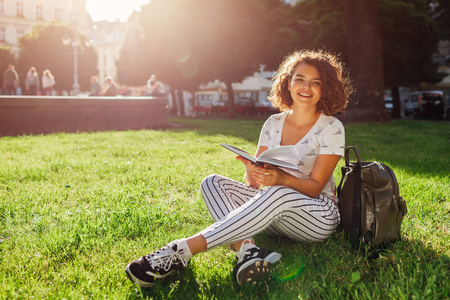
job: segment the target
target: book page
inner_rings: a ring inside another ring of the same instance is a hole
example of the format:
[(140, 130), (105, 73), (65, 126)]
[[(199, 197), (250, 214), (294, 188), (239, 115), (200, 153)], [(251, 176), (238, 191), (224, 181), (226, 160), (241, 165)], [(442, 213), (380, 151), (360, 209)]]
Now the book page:
[(222, 142), (220, 145), (236, 154), (241, 156), (250, 161), (256, 164), (260, 163), (263, 164), (267, 164), (285, 169), (291, 170), (289, 173), (293, 170), (297, 172), (302, 173), (297, 165), (298, 157), (298, 153), (294, 146), (291, 145), (287, 146), (282, 146), (266, 150), (257, 158), (254, 156), (243, 150), (227, 144)]
[(264, 159), (268, 158), (278, 160), (287, 163), (292, 164), (296, 166), (298, 161), (299, 155), (297, 151), (293, 145), (288, 145), (290, 146), (282, 146), (269, 149), (265, 151), (259, 156), (257, 160), (261, 161)]

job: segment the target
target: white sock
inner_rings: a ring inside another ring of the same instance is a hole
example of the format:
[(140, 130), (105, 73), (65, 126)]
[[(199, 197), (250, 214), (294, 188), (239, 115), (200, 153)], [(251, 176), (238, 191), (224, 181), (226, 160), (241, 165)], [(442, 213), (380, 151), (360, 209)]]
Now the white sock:
[(185, 238), (183, 239), (178, 240), (179, 247), (184, 250), (183, 255), (187, 262), (188, 261), (193, 257), (193, 256), (187, 243), (186, 239)]

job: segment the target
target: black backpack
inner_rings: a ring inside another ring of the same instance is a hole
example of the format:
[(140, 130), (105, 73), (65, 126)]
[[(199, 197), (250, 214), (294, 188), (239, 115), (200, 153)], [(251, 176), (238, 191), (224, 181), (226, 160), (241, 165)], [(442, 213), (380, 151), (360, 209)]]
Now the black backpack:
[[(399, 187), (394, 173), (391, 168), (384, 164), (377, 162), (362, 162), (359, 153), (355, 148), (350, 146), (345, 150), (345, 166), (341, 167), (342, 177), (338, 187), (339, 209), (341, 217), (340, 228), (349, 235), (351, 244), (355, 249), (361, 245), (379, 246), (390, 242), (394, 242), (401, 239), (401, 235), (400, 231), (403, 218), (407, 211), (406, 203), (399, 194)], [(349, 150), (353, 150), (357, 158), (357, 162), (349, 162)]]

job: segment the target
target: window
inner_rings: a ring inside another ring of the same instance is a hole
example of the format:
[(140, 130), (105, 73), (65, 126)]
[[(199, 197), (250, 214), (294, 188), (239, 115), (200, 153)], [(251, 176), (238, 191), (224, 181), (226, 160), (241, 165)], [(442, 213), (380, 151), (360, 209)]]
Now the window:
[(61, 21), (61, 9), (57, 8), (55, 8), (55, 20), (60, 21)]
[(4, 41), (6, 40), (5, 29), (4, 27), (0, 27), (0, 41)]
[(17, 1), (17, 16), (22, 16), (23, 18), (24, 14), (24, 3), (21, 1)]
[(37, 5), (36, 8), (36, 18), (39, 19), (43, 19), (43, 6), (41, 5)]

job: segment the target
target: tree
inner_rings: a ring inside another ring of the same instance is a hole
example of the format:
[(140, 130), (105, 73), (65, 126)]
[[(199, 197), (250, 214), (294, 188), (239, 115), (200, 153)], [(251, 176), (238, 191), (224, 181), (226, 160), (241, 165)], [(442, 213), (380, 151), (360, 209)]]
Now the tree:
[[(55, 77), (56, 82), (55, 89), (60, 90), (71, 90), (73, 85), (74, 80), (73, 76), (74, 72), (73, 53), (74, 50), (72, 45), (63, 45), (62, 40), (66, 37), (70, 37), (72, 41), (76, 40), (79, 44), (78, 49), (78, 75), (81, 88), (86, 90), (89, 88), (91, 76), (98, 73), (97, 64), (97, 54), (93, 47), (87, 46), (89, 39), (85, 36), (81, 34), (74, 28), (62, 23), (52, 23), (44, 25), (36, 25), (30, 33), (20, 38), (19, 43), (18, 69), (20, 78), (24, 78), (30, 67), (35, 67), (40, 75), (45, 69), (49, 69)], [(20, 81), (24, 86), (24, 80)]]
[[(393, 118), (400, 117), (400, 103), (398, 87), (401, 85), (418, 86), (420, 81), (439, 81), (441, 77), (437, 74), (437, 70), (431, 59), (433, 53), (436, 49), (438, 39), (436, 26), (429, 6), (426, 0), (378, 0), (383, 49), (383, 63), (385, 88), (389, 86), (393, 95), (394, 107)], [(298, 23), (304, 27), (298, 29), (306, 32), (305, 42), (308, 48), (315, 47), (332, 49), (337, 53), (342, 53), (341, 57), (344, 61), (348, 61), (347, 40), (347, 32), (344, 14), (344, 2), (331, 0), (305, 0), (296, 5), (294, 14), (305, 16)], [(350, 18), (355, 22), (350, 25), (349, 30), (360, 25), (351, 14)], [(358, 42), (354, 39), (350, 39), (349, 47)], [(437, 10), (436, 14), (440, 16), (444, 15), (443, 10)], [(377, 105), (379, 109), (384, 110), (384, 106)], [(360, 75), (352, 74), (359, 79)], [(359, 55), (357, 50), (354, 55)]]
[(432, 55), (436, 51), (438, 42), (438, 32), (435, 21), (432, 17), (432, 13), (426, 0), (385, 0), (380, 2), (380, 13), (382, 22), (383, 54), (385, 85), (391, 89), (393, 97), (393, 118), (400, 118), (400, 107), (399, 86), (405, 85), (410, 86), (419, 86), (420, 81), (439, 81), (443, 78), (437, 73), (437, 69), (432, 60)]
[(208, 26), (205, 37), (209, 40), (204, 40), (201, 44), (205, 45), (209, 42), (209, 47), (200, 49), (202, 54), (202, 61), (206, 71), (212, 78), (216, 78), (224, 82), (227, 88), (228, 100), (230, 115), (234, 118), (234, 92), (232, 88), (232, 83), (240, 81), (245, 77), (257, 70), (262, 60), (267, 39), (266, 34), (270, 37), (270, 30), (268, 33), (265, 24), (266, 6), (262, 5), (258, 5), (257, 1), (225, 0), (219, 1), (210, 1), (209, 10), (205, 16), (209, 19), (211, 26)]
[[(265, 22), (266, 10), (273, 7), (275, 0), (219, 0), (215, 1), (203, 0), (155, 0), (142, 7), (137, 26), (142, 34), (143, 49), (145, 49), (145, 56), (138, 58), (147, 70), (146, 79), (151, 74), (155, 74), (174, 89), (184, 89), (193, 90), (202, 82), (217, 79), (226, 82), (231, 114), (234, 115), (234, 94), (231, 83), (241, 80), (257, 69), (262, 59), (267, 40)], [(126, 53), (132, 51), (123, 49), (119, 64), (123, 66), (127, 57)], [(132, 45), (123, 45), (131, 50)]]
[(0, 49), (0, 91), (3, 86), (3, 73), (7, 68), (9, 64), (13, 64), (14, 65), (16, 64), (14, 55), (12, 54), (11, 49), (9, 46), (1, 46)]
[(288, 54), (300, 49), (305, 48), (306, 41), (305, 36), (305, 32), (300, 28), (299, 24), (302, 23), (302, 19), (299, 19), (298, 15), (293, 7), (287, 4), (282, 5), (282, 1), (278, 1), (271, 3), (266, 3), (264, 10), (264, 16), (265, 22), (260, 29), (265, 33), (265, 44), (262, 49), (263, 56), (262, 63), (270, 70), (276, 70), (282, 61)]
[(387, 121), (389, 118), (384, 107), (384, 85), (382, 47), (382, 38), (378, 7), (378, 0), (367, 0), (363, 1), (355, 0), (344, 0), (344, 5), (347, 33), (348, 64), (356, 91), (355, 98), (357, 102), (354, 110), (349, 111), (349, 116), (352, 121)]
[[(120, 82), (128, 84), (145, 84), (150, 75), (154, 74), (165, 83), (171, 86), (172, 99), (176, 99), (174, 89), (194, 90), (206, 78), (199, 70), (199, 54), (197, 50), (200, 46), (194, 44), (195, 37), (202, 34), (201, 30), (204, 25), (199, 18), (200, 12), (204, 7), (196, 1), (188, 0), (184, 1), (176, 0), (156, 0), (142, 7), (141, 12), (132, 20), (132, 24), (127, 32), (124, 45), (117, 63)], [(174, 101), (173, 111), (178, 110), (176, 101)]]
[(304, 47), (309, 49), (318, 48), (322, 48), (332, 50), (337, 53), (341, 53), (345, 55), (347, 51), (345, 17), (343, 1), (325, 0), (305, 0), (298, 3), (294, 8), (292, 12), (295, 16), (303, 16), (301, 18), (297, 17), (297, 22), (298, 30), (303, 33)]
[(295, 25), (302, 34), (304, 48), (320, 48), (330, 50), (341, 56), (341, 59), (347, 62), (357, 93), (353, 97), (352, 102), (357, 104), (349, 110), (347, 117), (353, 120), (368, 120), (375, 121), (388, 119), (384, 106), (383, 91), (383, 73), (381, 28), (378, 13), (377, 0), (346, 0), (342, 1), (326, 0), (303, 0), (293, 8), (293, 15), (299, 16)]
[(123, 45), (120, 51), (120, 58), (116, 61), (117, 67), (118, 81), (124, 84), (140, 86), (146, 84), (147, 79), (150, 77), (149, 68), (147, 61), (148, 53), (148, 44), (145, 40), (141, 27), (138, 22), (138, 15), (136, 14), (128, 20), (126, 33)]
[(436, 21), (439, 34), (440, 40), (450, 40), (450, 1), (446, 0), (431, 0), (428, 2), (430, 2), (434, 5), (435, 9), (433, 12)]
[[(208, 80), (208, 76), (201, 65), (201, 57), (200, 49), (206, 45), (198, 40), (205, 35), (205, 24), (210, 24), (203, 18), (203, 13), (208, 6), (207, 1), (201, 0), (156, 0), (143, 7), (139, 16), (139, 23), (142, 28), (143, 35), (147, 44), (147, 62), (148, 70), (157, 75), (164, 82), (171, 86), (174, 114), (178, 111), (177, 99), (181, 97), (181, 90), (187, 90), (194, 91), (201, 82)], [(180, 110), (181, 114), (184, 114), (184, 105)], [(174, 93), (177, 89), (178, 93)]]
[[(431, 57), (437, 46), (438, 34), (432, 14), (426, 0), (378, 0), (383, 50), (383, 68), (385, 88), (389, 87), (392, 91), (394, 103), (394, 110), (393, 117), (400, 117), (399, 85), (408, 85), (417, 86), (420, 81), (439, 81), (441, 77), (437, 73), (436, 67), (433, 63)], [(341, 55), (342, 60), (349, 62), (347, 47), (354, 47), (351, 45), (359, 42), (351, 37), (349, 45), (347, 45), (347, 26), (344, 16), (344, 2), (331, 0), (305, 0), (298, 3), (292, 10), (292, 15), (301, 16), (296, 23), (289, 21), (290, 27), (301, 33), (297, 35), (305, 48), (323, 48), (331, 50)], [(352, 14), (350, 17), (354, 23), (350, 24), (349, 30), (353, 31), (364, 23), (359, 24)], [(441, 5), (441, 10), (437, 9), (433, 14), (441, 16), (445, 14)], [(379, 114), (384, 114), (384, 106), (378, 104), (377, 108), (381, 110)], [(352, 74), (361, 79), (360, 75)], [(359, 55), (357, 50), (354, 55)]]

